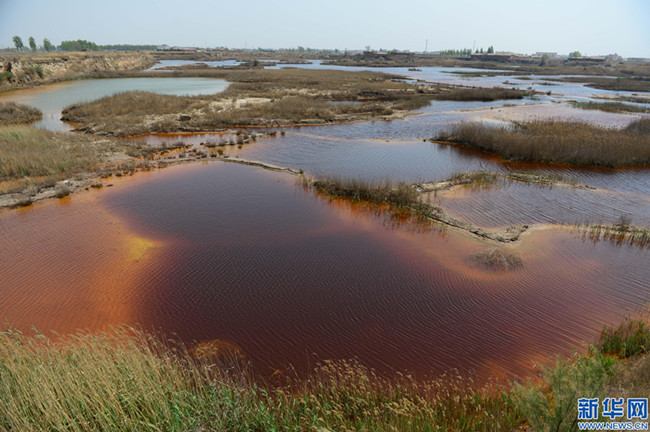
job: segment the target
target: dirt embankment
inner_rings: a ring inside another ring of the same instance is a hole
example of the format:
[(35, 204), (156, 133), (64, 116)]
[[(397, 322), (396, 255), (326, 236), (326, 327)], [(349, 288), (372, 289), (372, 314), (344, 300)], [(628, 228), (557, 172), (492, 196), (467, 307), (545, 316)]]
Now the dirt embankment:
[(78, 52), (58, 53), (8, 53), (0, 54), (0, 91), (18, 88), (27, 87), (76, 78), (99, 72), (137, 70), (145, 69), (157, 62), (150, 53), (142, 52)]

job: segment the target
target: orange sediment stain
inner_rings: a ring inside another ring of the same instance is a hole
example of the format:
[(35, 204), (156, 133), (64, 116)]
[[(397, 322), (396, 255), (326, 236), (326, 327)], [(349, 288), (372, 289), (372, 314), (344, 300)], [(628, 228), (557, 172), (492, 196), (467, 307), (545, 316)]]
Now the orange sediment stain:
[(6, 326), (27, 329), (32, 327), (44, 331), (71, 332), (81, 328), (99, 330), (123, 324), (136, 324), (138, 320), (137, 302), (140, 294), (134, 291), (134, 282), (141, 273), (145, 271), (162, 245), (161, 241), (142, 237), (131, 231), (127, 224), (98, 204), (96, 194), (86, 193), (74, 198), (74, 204), (61, 200), (41, 203), (31, 208), (3, 213), (0, 220), (0, 236), (5, 244), (0, 253), (1, 294), (0, 317)]

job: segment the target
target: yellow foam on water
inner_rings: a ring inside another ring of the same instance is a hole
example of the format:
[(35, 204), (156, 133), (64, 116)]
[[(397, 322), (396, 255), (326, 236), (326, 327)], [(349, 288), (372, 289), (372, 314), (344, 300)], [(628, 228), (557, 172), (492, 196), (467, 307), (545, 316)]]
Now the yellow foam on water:
[(126, 238), (125, 242), (126, 260), (132, 262), (136, 262), (141, 260), (145, 258), (150, 251), (158, 246), (157, 243), (145, 238), (136, 236), (135, 235), (131, 235)]

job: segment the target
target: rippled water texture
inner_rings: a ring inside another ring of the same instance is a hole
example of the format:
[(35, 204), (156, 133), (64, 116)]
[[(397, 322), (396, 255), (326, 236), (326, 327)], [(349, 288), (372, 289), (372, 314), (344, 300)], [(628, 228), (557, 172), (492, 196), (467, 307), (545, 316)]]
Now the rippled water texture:
[(646, 194), (639, 194), (632, 192), (617, 192), (606, 190), (579, 189), (562, 186), (548, 186), (516, 181), (498, 181), (496, 184), (482, 187), (460, 187), (437, 195), (433, 201), (455, 214), (459, 218), (483, 227), (501, 227), (510, 224), (559, 223), (571, 224), (604, 223), (615, 223), (624, 218), (630, 223), (642, 226), (650, 226), (650, 196)]
[(525, 267), (510, 273), (494, 272), (472, 265), (471, 255), (489, 247), (454, 231), (424, 230), (420, 224), (394, 221), (364, 206), (320, 198), (285, 176), (235, 164), (213, 163), (200, 166), (177, 167), (123, 181), (115, 188), (73, 197), (72, 202), (52, 202), (25, 210), (8, 212), (0, 217), (0, 274), (4, 275), (0, 297), (0, 314), (16, 327), (68, 331), (78, 327), (103, 328), (111, 324), (136, 323), (181, 337), (186, 342), (220, 339), (236, 345), (261, 373), (267, 375), (291, 362), (301, 374), (318, 360), (355, 357), (380, 371), (409, 370), (423, 377), (455, 367), (485, 373), (521, 375), (531, 370), (532, 362), (570, 349), (595, 336), (604, 322), (613, 322), (648, 299), (650, 271), (645, 250), (582, 240), (565, 231), (543, 231), (530, 235), (518, 249)]
[[(493, 271), (476, 264), (473, 255), (495, 247), (462, 233), (387, 214), (376, 207), (327, 199), (304, 189), (293, 177), (240, 165), (214, 161), (110, 180), (116, 186), (0, 213), (0, 320), (21, 329), (66, 332), (79, 328), (102, 329), (127, 322), (179, 337), (188, 344), (220, 340), (219, 345), (244, 355), (264, 377), (291, 364), (302, 374), (319, 360), (356, 358), (384, 373), (408, 369), (423, 378), (455, 367), (463, 371), (475, 370), (480, 375), (521, 376), (531, 372), (533, 361), (544, 362), (595, 338), (603, 324), (614, 323), (643, 307), (650, 295), (649, 250), (592, 241), (565, 229), (543, 229), (527, 234), (519, 245), (506, 247), (521, 258), (524, 266), (511, 272)], [(443, 181), (458, 172), (481, 170), (505, 173), (514, 169), (533, 169), (591, 185), (599, 190), (580, 190), (502, 181), (482, 191), (459, 188), (432, 198), (458, 216), (488, 228), (518, 223), (609, 222), (623, 215), (638, 224), (650, 225), (650, 170), (579, 169), (562, 166), (507, 164), (477, 151), (423, 141), (451, 123), (475, 117), (476, 109), (498, 110), (502, 103), (435, 102), (415, 116), (399, 121), (286, 129), (286, 135), (262, 139), (242, 147), (227, 146), (229, 155), (305, 170), (308, 174), (410, 181)], [(153, 79), (81, 81), (15, 92), (7, 96), (38, 106), (47, 114), (40, 127), (63, 129), (55, 113), (67, 104), (135, 88), (181, 94), (222, 91), (226, 84), (217, 79)], [(197, 146), (210, 136), (153, 137), (151, 141), (182, 139)], [(440, 77), (451, 76), (440, 71), (422, 70)], [(517, 104), (548, 102), (524, 100)]]

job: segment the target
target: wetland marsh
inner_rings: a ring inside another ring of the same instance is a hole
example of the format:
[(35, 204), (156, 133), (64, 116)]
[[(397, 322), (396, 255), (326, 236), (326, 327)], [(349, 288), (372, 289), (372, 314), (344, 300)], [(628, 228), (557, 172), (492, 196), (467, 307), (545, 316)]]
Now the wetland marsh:
[[(322, 126), (283, 127), (270, 136), (267, 124), (253, 124), (245, 131), (261, 137), (247, 144), (209, 147), (205, 143), (236, 133), (147, 135), (136, 139), (143, 145), (181, 142), (187, 149), (166, 154), (173, 159), (182, 153), (213, 155), (190, 164), (126, 177), (102, 179), (103, 188), (0, 213), (1, 272), (0, 315), (16, 328), (63, 332), (130, 324), (167, 335), (176, 335), (187, 344), (218, 340), (236, 347), (262, 376), (290, 368), (304, 376), (317, 361), (355, 358), (384, 374), (404, 371), (431, 378), (451, 369), (480, 376), (521, 377), (531, 375), (535, 363), (544, 363), (594, 339), (603, 325), (619, 322), (624, 316), (642, 310), (650, 294), (647, 248), (600, 240), (572, 228), (577, 224), (616, 224), (622, 217), (634, 226), (650, 227), (650, 170), (646, 167), (629, 169), (581, 168), (568, 165), (506, 162), (475, 149), (427, 141), (433, 136), (465, 120), (502, 124), (493, 115), (505, 109), (520, 113), (532, 107), (562, 107), (570, 92), (547, 98), (484, 102), (430, 101), (404, 118)], [(472, 232), (392, 210), (386, 205), (332, 197), (304, 186), (300, 176), (270, 172), (258, 167), (226, 163), (251, 160), (291, 169), (313, 179), (329, 176), (422, 184), (445, 181), (461, 173), (479, 171), (503, 175), (496, 183), (462, 185), (427, 195), (427, 200), (460, 220), (489, 231), (526, 224), (522, 239), (507, 245), (475, 236)], [(157, 91), (171, 95), (211, 94), (230, 89), (225, 81), (202, 77), (104, 79), (64, 83), (5, 94), (1, 98), (41, 108), (45, 118), (34, 126), (59, 131), (71, 129), (57, 117), (66, 106), (129, 90)], [(476, 265), (474, 257), (496, 248), (516, 255), (521, 264), (509, 272)], [(433, 81), (421, 85), (432, 88), (440, 81), (457, 79), (454, 75), (424, 67), (407, 78)], [(561, 180), (543, 184), (507, 178), (511, 173), (532, 171), (541, 176)], [(620, 128), (643, 116), (600, 112)], [(100, 126), (103, 134), (112, 132), (109, 126)]]

